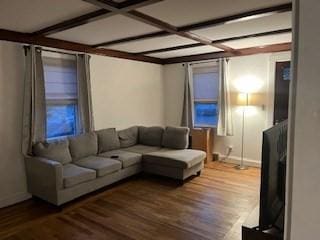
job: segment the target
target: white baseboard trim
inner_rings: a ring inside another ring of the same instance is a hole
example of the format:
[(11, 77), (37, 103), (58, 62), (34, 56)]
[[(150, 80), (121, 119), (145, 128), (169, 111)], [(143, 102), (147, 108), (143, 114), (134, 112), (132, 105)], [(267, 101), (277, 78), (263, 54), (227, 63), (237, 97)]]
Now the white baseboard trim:
[(27, 200), (27, 199), (31, 198), (31, 195), (27, 192), (20, 192), (4, 198), (0, 199), (0, 208), (6, 207), (14, 204), (20, 202)]
[[(227, 156), (229, 157), (219, 154), (219, 161), (225, 162), (228, 163), (236, 164), (240, 164), (241, 158), (236, 156)], [(244, 163), (246, 166), (255, 167), (261, 168), (261, 162), (256, 160), (244, 158)]]

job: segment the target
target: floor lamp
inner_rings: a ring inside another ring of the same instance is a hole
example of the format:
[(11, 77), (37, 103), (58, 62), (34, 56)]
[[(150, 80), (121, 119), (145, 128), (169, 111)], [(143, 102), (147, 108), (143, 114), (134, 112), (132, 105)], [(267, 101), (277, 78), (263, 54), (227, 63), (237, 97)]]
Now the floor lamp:
[(241, 157), (240, 164), (236, 166), (236, 169), (240, 170), (244, 170), (248, 169), (248, 167), (244, 165), (244, 143), (245, 125), (245, 111), (248, 106), (249, 102), (249, 93), (247, 92), (242, 94), (245, 96), (245, 103), (242, 107), (242, 132), (241, 139), (242, 137), (241, 144)]

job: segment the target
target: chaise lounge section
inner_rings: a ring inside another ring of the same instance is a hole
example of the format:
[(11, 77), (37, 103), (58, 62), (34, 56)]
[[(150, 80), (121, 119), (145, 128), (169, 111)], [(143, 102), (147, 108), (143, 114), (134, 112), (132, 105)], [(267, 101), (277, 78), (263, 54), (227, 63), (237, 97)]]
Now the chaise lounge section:
[(49, 202), (55, 205), (60, 205), (72, 200), (85, 194), (116, 182), (120, 180), (144, 171), (145, 172), (170, 177), (182, 181), (193, 175), (199, 175), (203, 167), (203, 163), (206, 156), (205, 152), (197, 150), (187, 149), (188, 145), (189, 129), (187, 128), (166, 127), (165, 129), (161, 127), (141, 127), (135, 126), (119, 131), (113, 128), (105, 129), (69, 138), (65, 140), (47, 143), (40, 142), (34, 145), (33, 150), (34, 155), (26, 158), (26, 166), (28, 189), (31, 194)]

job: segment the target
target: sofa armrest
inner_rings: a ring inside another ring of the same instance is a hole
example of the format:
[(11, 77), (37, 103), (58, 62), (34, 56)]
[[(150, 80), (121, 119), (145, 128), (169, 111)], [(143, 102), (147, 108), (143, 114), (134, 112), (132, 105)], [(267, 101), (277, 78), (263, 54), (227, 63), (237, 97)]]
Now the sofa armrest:
[(25, 160), (26, 165), (26, 169), (28, 184), (29, 191), (34, 192), (42, 192), (53, 191), (55, 192), (63, 187), (63, 165), (59, 162), (39, 157), (27, 157)]

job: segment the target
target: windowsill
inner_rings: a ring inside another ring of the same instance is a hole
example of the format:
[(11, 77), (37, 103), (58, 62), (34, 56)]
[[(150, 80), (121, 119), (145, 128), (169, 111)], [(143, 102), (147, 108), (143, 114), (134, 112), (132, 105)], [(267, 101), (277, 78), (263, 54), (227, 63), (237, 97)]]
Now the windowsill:
[(77, 136), (75, 134), (73, 135), (66, 135), (57, 137), (47, 138), (46, 141), (49, 142), (53, 142), (61, 140), (61, 141), (65, 140), (69, 137)]
[(210, 128), (215, 129), (218, 127), (215, 125), (195, 125), (194, 128)]

